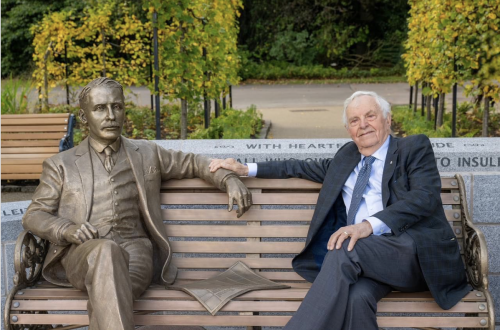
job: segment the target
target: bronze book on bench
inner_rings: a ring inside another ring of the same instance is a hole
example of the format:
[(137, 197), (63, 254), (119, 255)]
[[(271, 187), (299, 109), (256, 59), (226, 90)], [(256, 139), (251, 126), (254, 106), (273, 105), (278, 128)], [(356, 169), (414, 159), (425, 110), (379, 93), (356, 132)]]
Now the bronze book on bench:
[(290, 286), (276, 283), (257, 274), (241, 261), (238, 261), (227, 270), (218, 275), (208, 279), (186, 284), (168, 286), (168, 289), (178, 290), (183, 291), (189, 294), (199, 301), (213, 316), (233, 298), (241, 295), (247, 292), (257, 290), (283, 289), (290, 288)]

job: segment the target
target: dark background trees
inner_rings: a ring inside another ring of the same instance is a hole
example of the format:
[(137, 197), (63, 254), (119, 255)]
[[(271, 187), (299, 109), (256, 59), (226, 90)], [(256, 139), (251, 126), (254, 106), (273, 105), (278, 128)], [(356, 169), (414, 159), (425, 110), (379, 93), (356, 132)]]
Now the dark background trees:
[(268, 1), (264, 0), (245, 0), (240, 22), (239, 45), (248, 51), (251, 59), (263, 61), (284, 61), (298, 65), (313, 64), (344, 66), (362, 66), (366, 67), (394, 65), (400, 62), (400, 56), (403, 52), (402, 43), (406, 38), (408, 13), (410, 6), (406, 0), (285, 0)]
[[(341, 67), (357, 67), (366, 68), (394, 66), (401, 63), (402, 43), (406, 39), (408, 12), (410, 8), (406, 0), (245, 0), (240, 19), (239, 47), (241, 55), (249, 60), (257, 62), (277, 62), (298, 65), (317, 65)], [(1, 0), (2, 34), (2, 77), (28, 74), (32, 71), (33, 37), (29, 30), (31, 25), (40, 21), (44, 14), (65, 9), (70, 9), (76, 12), (82, 11), (86, 3), (97, 0), (80, 1), (64, 0)], [(140, 1), (135, 4), (139, 18), (145, 15)]]

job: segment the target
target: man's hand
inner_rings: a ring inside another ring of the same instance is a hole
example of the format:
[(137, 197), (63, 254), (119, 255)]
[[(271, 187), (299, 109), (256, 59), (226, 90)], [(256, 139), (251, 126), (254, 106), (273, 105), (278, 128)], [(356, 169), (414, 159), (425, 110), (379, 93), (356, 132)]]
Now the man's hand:
[(225, 182), (226, 186), (226, 190), (229, 196), (228, 211), (232, 211), (234, 201), (235, 199), (238, 206), (237, 217), (241, 217), (250, 207), (252, 204), (252, 196), (245, 185), (235, 176), (231, 176)]
[(222, 168), (235, 172), (237, 175), (242, 176), (247, 176), (248, 174), (248, 166), (246, 166), (240, 163), (234, 159), (232, 158), (228, 158), (226, 159), (213, 159), (210, 164), (209, 166), (210, 170), (212, 173), (216, 171), (220, 168)]
[(331, 236), (327, 245), (327, 249), (330, 250), (336, 249), (340, 249), (344, 241), (349, 237), (352, 237), (348, 246), (348, 251), (352, 251), (358, 239), (364, 238), (369, 236), (374, 232), (371, 225), (369, 221), (364, 221), (358, 224), (344, 227), (341, 228), (337, 231)]
[(62, 235), (65, 240), (70, 243), (79, 245), (87, 241), (96, 238), (100, 238), (97, 229), (87, 222), (80, 225), (72, 225), (67, 227), (63, 230)]

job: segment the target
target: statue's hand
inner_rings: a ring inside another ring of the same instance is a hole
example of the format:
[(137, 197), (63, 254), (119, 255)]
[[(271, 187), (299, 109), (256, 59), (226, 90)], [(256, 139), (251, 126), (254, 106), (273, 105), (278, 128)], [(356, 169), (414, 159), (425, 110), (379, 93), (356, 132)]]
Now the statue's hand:
[(244, 184), (238, 178), (234, 176), (230, 176), (225, 182), (226, 186), (226, 190), (228, 194), (229, 198), (228, 211), (232, 211), (234, 201), (235, 199), (238, 206), (237, 215), (238, 218), (242, 216), (250, 207), (252, 204), (252, 196), (250, 192)]
[(209, 166), (210, 170), (212, 173), (216, 171), (220, 168), (222, 168), (235, 172), (237, 175), (242, 176), (247, 176), (248, 174), (248, 166), (242, 164), (232, 158), (228, 158), (226, 159), (213, 159), (210, 164)]
[(66, 241), (70, 243), (79, 245), (87, 241), (96, 238), (100, 238), (97, 229), (87, 222), (80, 225), (72, 225), (67, 227), (63, 230), (62, 235)]

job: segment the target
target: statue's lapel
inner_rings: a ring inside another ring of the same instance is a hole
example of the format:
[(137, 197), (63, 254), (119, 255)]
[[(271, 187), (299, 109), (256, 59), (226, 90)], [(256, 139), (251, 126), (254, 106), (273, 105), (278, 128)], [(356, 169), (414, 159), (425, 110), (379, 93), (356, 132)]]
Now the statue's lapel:
[(85, 200), (86, 212), (85, 221), (88, 221), (92, 205), (93, 188), (94, 176), (92, 163), (90, 151), (90, 146), (88, 138), (87, 138), (78, 145), (75, 154), (77, 158), (75, 161), (76, 166), (79, 172), (81, 182)]
[(131, 140), (127, 139), (122, 136), (122, 146), (124, 147), (131, 165), (132, 171), (135, 177), (140, 198), (141, 203), (141, 207), (145, 213), (148, 209), (146, 203), (146, 193), (144, 177), (143, 162), (142, 155), (139, 151), (138, 146), (134, 144)]

